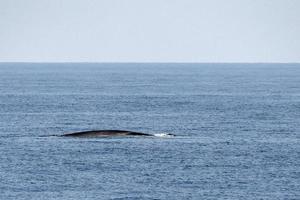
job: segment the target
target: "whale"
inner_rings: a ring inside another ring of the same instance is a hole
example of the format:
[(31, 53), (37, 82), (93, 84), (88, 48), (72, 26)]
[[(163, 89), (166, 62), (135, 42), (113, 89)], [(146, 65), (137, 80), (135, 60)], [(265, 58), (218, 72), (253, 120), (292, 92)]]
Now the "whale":
[(151, 134), (139, 132), (123, 130), (92, 130), (90, 131), (85, 131), (79, 132), (67, 133), (60, 136), (65, 137), (113, 137), (117, 136), (121, 137), (126, 136), (140, 136), (145, 137), (162, 136), (160, 137), (169, 136), (176, 136), (172, 134), (164, 134), (166, 133), (158, 134)]

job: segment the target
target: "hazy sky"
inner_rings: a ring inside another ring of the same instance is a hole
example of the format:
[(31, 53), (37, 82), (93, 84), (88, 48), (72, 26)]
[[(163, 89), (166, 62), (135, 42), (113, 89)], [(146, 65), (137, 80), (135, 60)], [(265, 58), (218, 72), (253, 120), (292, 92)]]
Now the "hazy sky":
[(300, 0), (0, 0), (0, 61), (9, 61), (66, 62), (70, 61), (91, 62), (300, 62)]

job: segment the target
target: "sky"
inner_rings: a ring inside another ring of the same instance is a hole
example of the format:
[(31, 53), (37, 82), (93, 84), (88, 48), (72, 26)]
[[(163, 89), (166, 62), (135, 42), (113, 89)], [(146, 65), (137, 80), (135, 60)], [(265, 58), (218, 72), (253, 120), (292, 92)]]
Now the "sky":
[(300, 0), (25, 0), (0, 0), (0, 62), (300, 62)]

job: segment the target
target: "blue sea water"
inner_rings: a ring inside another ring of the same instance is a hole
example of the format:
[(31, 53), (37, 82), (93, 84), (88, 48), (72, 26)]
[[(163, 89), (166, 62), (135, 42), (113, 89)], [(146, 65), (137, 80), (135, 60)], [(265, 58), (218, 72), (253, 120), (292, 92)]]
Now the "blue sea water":
[[(125, 64), (59, 63), (46, 64), (32, 63), (0, 63), (0, 199), (48, 199), (148, 199), (170, 199), (174, 200), (189, 199), (300, 199), (300, 64), (150, 64), (129, 63)], [(170, 133), (178, 135), (172, 138), (147, 137), (111, 138), (67, 138), (52, 136), (72, 132), (94, 129), (121, 129), (151, 133)]]

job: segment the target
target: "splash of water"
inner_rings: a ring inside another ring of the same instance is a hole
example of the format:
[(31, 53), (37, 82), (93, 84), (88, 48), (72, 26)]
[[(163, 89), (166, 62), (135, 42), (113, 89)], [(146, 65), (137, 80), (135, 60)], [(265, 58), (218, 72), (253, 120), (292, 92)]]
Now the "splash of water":
[(167, 133), (154, 133), (156, 134), (152, 134), (156, 137), (164, 137), (169, 138), (170, 137), (174, 137), (175, 135)]

